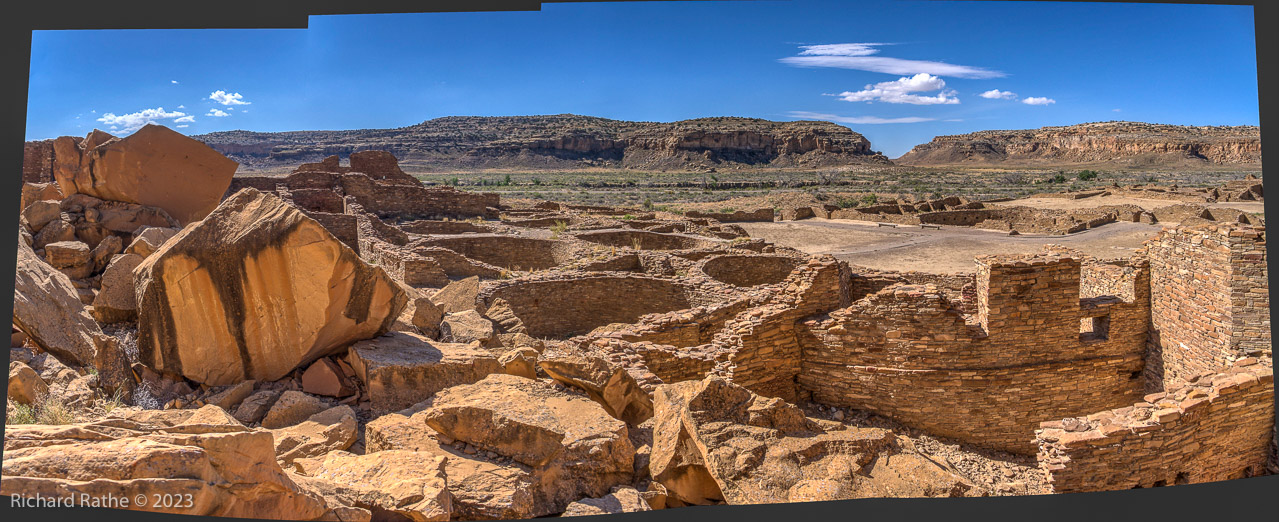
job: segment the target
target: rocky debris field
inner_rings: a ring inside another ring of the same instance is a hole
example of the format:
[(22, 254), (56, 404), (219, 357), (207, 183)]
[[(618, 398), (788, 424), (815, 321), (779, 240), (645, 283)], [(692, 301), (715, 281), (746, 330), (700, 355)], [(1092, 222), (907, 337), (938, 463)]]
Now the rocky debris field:
[[(750, 236), (747, 228), (776, 218), (771, 208), (681, 213), (512, 199), (424, 185), (403, 173), (392, 153), (368, 151), (301, 165), (286, 177), (234, 177), (235, 163), (203, 143), (151, 125), (122, 140), (96, 130), (85, 138), (59, 138), (48, 178), (23, 184), (1, 494), (26, 496), (171, 494), (188, 503), (138, 508), (184, 514), (300, 520), (481, 520), (635, 512), (695, 505), (776, 503), (875, 497), (952, 497), (1051, 493), (1050, 479), (1030, 455), (1004, 453), (945, 438), (867, 412), (815, 403), (785, 372), (800, 372), (800, 322), (850, 305), (856, 278), (849, 263)], [(895, 206), (897, 215), (954, 210), (971, 202), (948, 198)], [(666, 141), (666, 134), (607, 120), (593, 123), (631, 140)], [(676, 127), (706, 134), (723, 122), (695, 120)]]

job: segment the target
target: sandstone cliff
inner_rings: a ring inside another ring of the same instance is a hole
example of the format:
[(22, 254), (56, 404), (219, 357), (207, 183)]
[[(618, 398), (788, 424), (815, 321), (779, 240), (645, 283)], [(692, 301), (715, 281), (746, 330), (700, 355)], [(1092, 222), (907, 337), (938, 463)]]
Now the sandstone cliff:
[(1235, 166), (1259, 169), (1261, 161), (1261, 144), (1259, 126), (1226, 126), (1206, 127), (1124, 122), (1100, 122), (1025, 130), (996, 130), (936, 137), (931, 142), (919, 145), (894, 161), (899, 164), (917, 166), (965, 165), (1018, 166), (1053, 165), (1108, 165), (1130, 167)]
[(744, 118), (707, 118), (666, 123), (623, 121), (572, 115), (496, 117), (444, 117), (403, 128), (338, 131), (305, 131), (270, 133), (231, 131), (193, 136), (248, 168), (280, 167), (368, 149), (385, 150), (406, 163), (433, 169), (468, 168), (572, 168), (595, 167), (654, 169), (819, 166), (890, 162), (872, 148), (866, 137), (837, 124), (813, 121), (778, 122)]

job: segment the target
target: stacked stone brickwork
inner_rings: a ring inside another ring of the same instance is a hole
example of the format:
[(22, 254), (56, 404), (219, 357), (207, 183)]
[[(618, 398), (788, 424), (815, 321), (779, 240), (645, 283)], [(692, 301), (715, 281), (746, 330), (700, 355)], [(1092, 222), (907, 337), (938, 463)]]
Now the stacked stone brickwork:
[(774, 210), (770, 208), (763, 208), (749, 211), (719, 212), (709, 212), (689, 211), (685, 212), (685, 216), (689, 218), (705, 218), (714, 219), (721, 222), (770, 222), (774, 221)]
[(55, 181), (54, 174), (54, 140), (44, 140), (42, 141), (26, 142), (24, 149), (24, 159), (22, 173), (22, 179), (24, 183), (50, 183)]
[(1274, 426), (1274, 379), (1271, 361), (1245, 357), (1224, 372), (1195, 375), (1185, 386), (1146, 396), (1143, 402), (1082, 417), (1045, 422), (1036, 433), (1041, 467), (1047, 472), (1054, 491), (1061, 493), (1124, 489), (1207, 482), (1247, 477), (1263, 473), (1271, 445)]
[(1224, 368), (1237, 359), (1271, 353), (1264, 227), (1210, 224), (1167, 229), (1144, 245), (1151, 262), (1151, 317), (1147, 378), (1152, 390), (1179, 386), (1188, 376)]
[[(817, 402), (874, 411), (929, 432), (1016, 453), (1034, 454), (1033, 431), (1041, 421), (1131, 404), (1142, 392), (1141, 369), (1148, 312), (1145, 290), (1149, 275), (1143, 261), (1122, 276), (1121, 283), (1135, 299), (1126, 301), (1113, 295), (1080, 299), (1081, 262), (1060, 252), (1029, 256), (987, 256), (978, 259), (976, 314), (970, 319), (934, 285), (893, 285), (823, 318), (804, 322), (801, 385)], [(1104, 330), (1090, 335), (1080, 329), (1097, 324)]]

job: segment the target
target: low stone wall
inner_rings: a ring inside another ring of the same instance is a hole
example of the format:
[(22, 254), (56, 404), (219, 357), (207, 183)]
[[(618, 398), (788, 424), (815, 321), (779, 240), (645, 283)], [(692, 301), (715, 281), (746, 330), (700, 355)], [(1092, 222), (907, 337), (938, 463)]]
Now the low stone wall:
[(729, 213), (725, 213), (690, 211), (685, 212), (684, 215), (689, 218), (700, 218), (713, 219), (722, 222), (770, 222), (774, 221), (774, 210), (770, 208), (755, 209), (757, 210), (745, 211), (740, 210)]
[(432, 237), (413, 241), (415, 247), (437, 247), (449, 249), (471, 259), (499, 267), (514, 270), (539, 270), (553, 267), (571, 260), (573, 256), (568, 244), (562, 241), (497, 234), (469, 234), (445, 237)]
[(498, 219), (496, 208), (499, 203), (499, 195), (495, 193), (474, 193), (456, 190), (450, 187), (428, 187), (380, 183), (363, 174), (352, 173), (342, 175), (338, 182), (346, 197), (352, 197), (366, 209), (382, 218), (407, 219), (432, 219), (453, 218), (464, 219), (477, 216), (489, 219)]
[(660, 233), (629, 229), (610, 229), (573, 233), (574, 237), (588, 242), (612, 246), (645, 250), (673, 250), (703, 248), (708, 248), (725, 243), (705, 238), (689, 235)]
[(634, 323), (643, 315), (690, 308), (694, 305), (689, 295), (695, 289), (673, 280), (630, 274), (581, 272), (540, 276), (494, 282), (481, 291), (480, 299), (486, 308), (497, 298), (507, 300), (515, 314), (526, 326), (528, 334), (534, 337), (565, 338), (587, 333), (597, 327), (613, 323)]
[(747, 255), (720, 255), (707, 258), (700, 265), (700, 270), (713, 279), (739, 287), (748, 287), (766, 284), (773, 284), (783, 281), (802, 261), (788, 256)]
[(447, 221), (425, 220), (416, 220), (398, 224), (399, 228), (406, 232), (414, 234), (427, 235), (437, 234), (446, 235), (472, 233), (489, 233), (493, 232), (492, 228), (481, 224), (468, 221)]
[(1044, 422), (1036, 433), (1040, 466), (1046, 471), (1054, 491), (1060, 493), (1127, 489), (1226, 480), (1263, 474), (1274, 433), (1274, 382), (1272, 362), (1243, 359), (1224, 373), (1200, 375), (1183, 387), (1146, 396), (1144, 401), (1122, 408), (1101, 412), (1084, 417)]

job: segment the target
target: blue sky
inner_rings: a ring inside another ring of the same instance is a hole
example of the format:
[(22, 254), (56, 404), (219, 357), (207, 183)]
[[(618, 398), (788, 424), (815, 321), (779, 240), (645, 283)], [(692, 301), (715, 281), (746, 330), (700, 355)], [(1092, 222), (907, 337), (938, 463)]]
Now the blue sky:
[(540, 12), (311, 16), (308, 29), (38, 31), (33, 34), (26, 138), (84, 135), (95, 127), (123, 136), (149, 120), (191, 134), (238, 129), (262, 131), (394, 128), (449, 115), (521, 115), (571, 113), (629, 120), (666, 121), (713, 116), (743, 116), (777, 120), (822, 119), (841, 123), (869, 137), (873, 147), (894, 158), (936, 135), (1113, 120), (1200, 125), (1258, 125), (1254, 29), (1251, 6), (1023, 2), (831, 1), (796, 0), (791, 2), (656, 2), (544, 5)]

